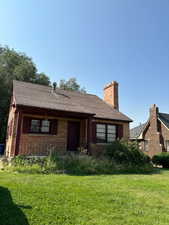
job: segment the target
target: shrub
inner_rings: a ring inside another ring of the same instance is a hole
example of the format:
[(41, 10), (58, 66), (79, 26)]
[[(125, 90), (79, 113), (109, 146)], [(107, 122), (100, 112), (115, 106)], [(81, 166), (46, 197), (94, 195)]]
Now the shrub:
[(70, 152), (63, 155), (51, 152), (48, 157), (38, 157), (16, 156), (11, 162), (11, 167), (6, 168), (14, 171), (28, 173), (43, 173), (47, 174), (52, 173), (63, 173), (79, 175), (104, 174), (130, 173), (147, 173), (152, 172), (153, 168), (148, 157), (138, 150), (136, 145), (132, 143), (120, 142), (116, 141), (109, 146), (108, 147), (105, 155), (100, 158), (96, 158), (92, 156), (72, 153)]
[(155, 165), (158, 165), (163, 167), (164, 168), (169, 168), (169, 153), (165, 152), (161, 153), (157, 155), (153, 156), (152, 161)]
[(116, 163), (121, 164), (133, 165), (137, 165), (141, 166), (145, 164), (149, 164), (150, 162), (150, 158), (141, 151), (138, 148), (137, 143), (133, 142), (115, 141), (113, 143), (108, 146), (107, 147), (105, 154), (106, 157), (115, 161)]
[(24, 155), (22, 155), (14, 157), (11, 161), (11, 165), (17, 167), (23, 166), (22, 167), (26, 166), (30, 166), (35, 165), (35, 164), (41, 166), (39, 167), (44, 167), (46, 165), (47, 159), (46, 157), (28, 157)]
[[(125, 162), (131, 158), (130, 154), (126, 155), (121, 149), (121, 154), (116, 153), (114, 158), (112, 160), (112, 150), (108, 152), (108, 157), (96, 158), (91, 156), (71, 153), (68, 153), (64, 155), (60, 155), (55, 153), (51, 153), (48, 157), (35, 157), (17, 156), (13, 159), (11, 163), (11, 167), (8, 167), (9, 170), (25, 173), (43, 173), (47, 174), (52, 173), (63, 173), (79, 175), (105, 174), (129, 173), (147, 173), (152, 172), (152, 165), (149, 163), (140, 165), (138, 162), (137, 152), (134, 152), (132, 156), (134, 163)], [(121, 144), (120, 147), (125, 149), (126, 147)], [(130, 151), (134, 151), (131, 148)]]

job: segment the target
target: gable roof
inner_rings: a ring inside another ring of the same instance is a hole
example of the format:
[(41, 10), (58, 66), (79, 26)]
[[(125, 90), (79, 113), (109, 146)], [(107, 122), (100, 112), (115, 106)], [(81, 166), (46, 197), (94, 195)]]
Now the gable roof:
[(146, 128), (147, 122), (143, 124), (138, 125), (140, 126), (135, 127), (130, 130), (130, 139), (138, 139), (141, 134), (144, 130)]
[(169, 130), (169, 114), (163, 113), (159, 113), (158, 118), (159, 116), (159, 118), (165, 125)]
[(90, 114), (93, 114), (97, 118), (116, 120), (120, 120), (129, 122), (133, 121), (131, 119), (115, 109), (111, 106), (95, 95), (83, 93), (72, 91), (63, 90), (58, 88), (54, 91), (52, 91), (52, 88), (48, 86), (34, 84), (26, 82), (17, 81), (13, 81), (13, 94), (15, 98), (16, 104), (17, 105), (36, 107), (40, 108), (58, 110), (62, 111), (75, 112)]
[[(145, 129), (147, 124), (149, 123), (147, 122), (148, 123), (140, 124), (140, 125), (136, 127), (131, 129), (130, 132), (130, 139), (138, 139), (139, 137)], [(169, 114), (165, 113), (158, 113), (158, 118), (169, 130)]]

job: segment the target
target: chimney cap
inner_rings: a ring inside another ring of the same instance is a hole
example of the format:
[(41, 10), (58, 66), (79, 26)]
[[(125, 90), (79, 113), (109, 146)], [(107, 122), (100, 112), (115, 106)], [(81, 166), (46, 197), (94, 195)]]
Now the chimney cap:
[(105, 84), (104, 90), (114, 85), (118, 86), (118, 82), (117, 81), (113, 81), (111, 82), (106, 85)]

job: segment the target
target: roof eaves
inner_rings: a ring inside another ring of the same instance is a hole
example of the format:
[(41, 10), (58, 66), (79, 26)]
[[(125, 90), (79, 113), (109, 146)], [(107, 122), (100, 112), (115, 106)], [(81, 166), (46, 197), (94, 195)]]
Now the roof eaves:
[(165, 124), (165, 122), (158, 117), (158, 119), (169, 131), (169, 127)]
[(111, 120), (115, 121), (128, 122), (126, 123), (130, 122), (134, 122), (130, 119), (120, 119), (116, 118), (118, 119), (114, 118), (110, 118), (100, 117), (97, 116), (96, 118), (96, 116), (93, 118), (98, 119), (106, 120), (111, 121), (109, 120), (113, 121)]
[(59, 110), (50, 108), (40, 107), (33, 106), (21, 104), (17, 104), (16, 102), (16, 106), (21, 107), (27, 107), (41, 109), (42, 109), (46, 110), (44, 109), (49, 110), (59, 111), (68, 112), (75, 113), (84, 114), (92, 116), (96, 115), (93, 113), (87, 112), (89, 113), (77, 111), (63, 110)]

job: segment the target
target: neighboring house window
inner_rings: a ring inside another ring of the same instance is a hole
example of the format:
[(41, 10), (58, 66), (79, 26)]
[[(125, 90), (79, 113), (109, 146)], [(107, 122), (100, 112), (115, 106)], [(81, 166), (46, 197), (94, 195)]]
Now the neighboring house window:
[(117, 136), (117, 127), (115, 125), (105, 124), (96, 124), (96, 139), (97, 143), (109, 143), (115, 141)]
[(145, 140), (144, 143), (144, 151), (148, 152), (148, 140)]
[(166, 149), (168, 153), (169, 151), (169, 140), (166, 140)]
[(30, 132), (33, 133), (50, 133), (50, 121), (48, 120), (42, 120), (36, 119), (32, 119), (31, 122)]

